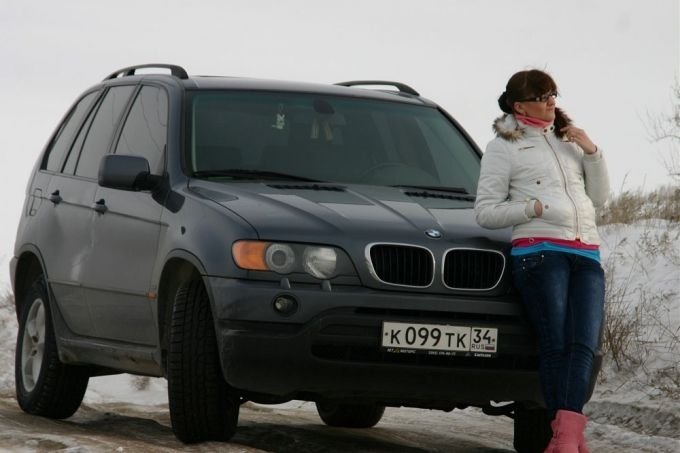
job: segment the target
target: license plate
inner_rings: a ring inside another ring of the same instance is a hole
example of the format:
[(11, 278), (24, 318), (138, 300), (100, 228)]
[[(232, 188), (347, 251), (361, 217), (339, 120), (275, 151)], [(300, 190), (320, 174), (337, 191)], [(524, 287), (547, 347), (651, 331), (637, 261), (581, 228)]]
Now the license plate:
[(486, 327), (475, 327), (429, 324), (402, 323), (392, 322), (383, 322), (382, 337), (382, 347), (386, 348), (387, 352), (402, 353), (408, 353), (423, 352), (432, 355), (468, 355), (480, 357), (491, 357), (496, 354), (498, 343), (498, 329)]

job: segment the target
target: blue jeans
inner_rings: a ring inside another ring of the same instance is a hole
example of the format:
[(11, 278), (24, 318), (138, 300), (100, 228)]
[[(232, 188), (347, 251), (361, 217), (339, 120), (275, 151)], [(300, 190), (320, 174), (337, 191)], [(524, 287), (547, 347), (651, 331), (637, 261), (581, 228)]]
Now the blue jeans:
[(527, 313), (539, 339), (539, 372), (546, 406), (552, 417), (559, 408), (581, 413), (588, 394), (594, 356), (598, 347), (604, 307), (604, 271), (596, 260), (565, 252), (545, 251), (523, 256), (513, 256), (513, 280), (522, 297)]

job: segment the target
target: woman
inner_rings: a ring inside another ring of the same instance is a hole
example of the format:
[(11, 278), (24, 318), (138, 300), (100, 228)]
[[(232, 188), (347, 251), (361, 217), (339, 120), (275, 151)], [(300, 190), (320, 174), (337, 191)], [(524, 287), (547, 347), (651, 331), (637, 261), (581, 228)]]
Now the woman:
[(521, 295), (527, 312), (539, 339), (541, 385), (546, 406), (552, 418), (553, 436), (545, 452), (588, 452), (583, 433), (587, 420), (582, 411), (588, 393), (593, 361), (603, 317), (604, 293), (604, 275), (599, 256), (595, 208), (603, 205), (609, 193), (608, 175), (603, 154), (583, 130), (575, 127), (565, 113), (556, 106), (557, 86), (549, 75), (539, 70), (520, 71), (512, 76), (498, 102), (503, 114), (493, 125), (497, 137), (489, 143), (483, 157), (475, 207), (477, 222), (485, 228), (501, 228), (512, 226), (512, 244), (513, 280)]

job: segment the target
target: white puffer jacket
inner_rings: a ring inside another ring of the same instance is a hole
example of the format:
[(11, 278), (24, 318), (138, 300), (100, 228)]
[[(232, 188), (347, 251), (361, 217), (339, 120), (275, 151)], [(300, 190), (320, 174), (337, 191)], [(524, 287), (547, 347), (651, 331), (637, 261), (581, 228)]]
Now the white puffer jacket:
[[(599, 244), (600, 240), (596, 226), (596, 209), (604, 204), (609, 194), (609, 183), (605, 160), (600, 150), (591, 155), (585, 154), (581, 148), (572, 143), (564, 141), (555, 134), (554, 126), (544, 129), (527, 126), (516, 121), (514, 115), (506, 114), (496, 120), (494, 126), (497, 137), (489, 143), (483, 156), (475, 206), (476, 219), (481, 226), (492, 229), (513, 226), (512, 238), (547, 237), (570, 240), (579, 239), (584, 243)], [(537, 199), (543, 204), (543, 213), (541, 217), (535, 217), (534, 205)], [(556, 112), (564, 118), (570, 123), (564, 112)]]

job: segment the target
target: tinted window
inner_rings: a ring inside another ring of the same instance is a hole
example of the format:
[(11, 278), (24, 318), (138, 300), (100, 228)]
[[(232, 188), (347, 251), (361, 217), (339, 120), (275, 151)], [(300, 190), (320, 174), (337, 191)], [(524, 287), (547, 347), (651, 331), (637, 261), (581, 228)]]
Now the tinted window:
[(187, 160), (194, 171), (215, 171), (236, 169), (278, 172), (317, 180), (382, 185), (407, 185), (461, 187), (474, 194), (481, 160), (470, 141), (439, 111), (433, 107), (399, 102), (296, 93), (204, 92), (195, 94), (190, 98), (189, 135)]
[(78, 102), (71, 110), (63, 122), (52, 143), (43, 163), (42, 168), (52, 171), (59, 171), (64, 157), (83, 118), (89, 110), (90, 107), (98, 92), (94, 92), (87, 95)]
[(117, 124), (120, 118), (122, 112), (127, 103), (129, 98), (135, 87), (133, 86), (119, 86), (110, 89), (101, 103), (93, 120), (85, 138), (76, 169), (76, 175), (94, 178), (97, 176), (100, 161), (102, 156), (107, 153)]
[(156, 87), (144, 86), (138, 95), (131, 109), (124, 126), (115, 151), (118, 154), (129, 154), (143, 156), (149, 161), (151, 172), (155, 174), (162, 174), (162, 157), (166, 142), (167, 118), (167, 98), (164, 91)]
[[(75, 170), (83, 143), (92, 122), (94, 116), (94, 112), (96, 112), (97, 106), (91, 111), (80, 130), (71, 148), (63, 168), (63, 173), (71, 175), (74, 174)], [(101, 105), (101, 100), (97, 103)]]

